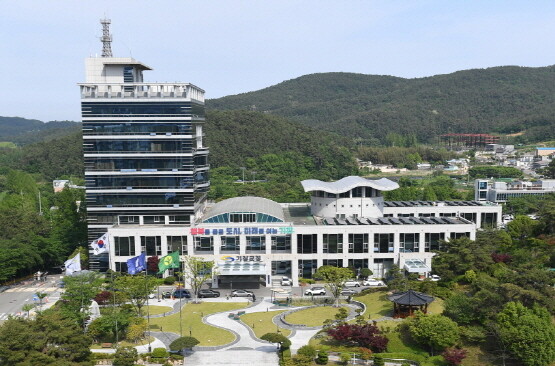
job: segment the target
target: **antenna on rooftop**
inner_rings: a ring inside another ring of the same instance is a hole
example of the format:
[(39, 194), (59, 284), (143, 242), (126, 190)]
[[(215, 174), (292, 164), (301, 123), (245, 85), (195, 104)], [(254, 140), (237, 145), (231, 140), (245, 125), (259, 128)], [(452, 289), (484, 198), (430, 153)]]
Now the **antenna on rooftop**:
[(111, 23), (110, 19), (105, 18), (100, 20), (100, 22), (102, 25), (102, 31), (103, 33), (101, 39), (103, 45), (102, 52), (102, 57), (113, 57), (111, 47), (112, 37), (110, 34), (109, 28)]

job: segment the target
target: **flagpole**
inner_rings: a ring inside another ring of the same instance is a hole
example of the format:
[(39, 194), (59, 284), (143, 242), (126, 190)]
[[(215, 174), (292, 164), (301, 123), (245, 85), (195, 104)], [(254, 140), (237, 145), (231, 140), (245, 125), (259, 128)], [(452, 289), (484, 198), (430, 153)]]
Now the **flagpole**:
[(148, 351), (150, 354), (151, 350), (151, 341), (150, 324), (150, 320), (149, 299), (148, 288), (147, 284), (148, 280), (147, 274), (148, 270), (148, 267), (145, 267), (144, 271), (145, 275), (145, 289), (147, 308), (147, 315), (148, 335), (148, 342), (149, 342), (148, 347)]
[(116, 297), (114, 283), (114, 273), (115, 267), (114, 269), (110, 268), (112, 264), (111, 259), (112, 259), (111, 254), (111, 245), (109, 245), (107, 249), (108, 249), (108, 258), (109, 268), (111, 273), (111, 277), (112, 293), (113, 294), (112, 299), (113, 300), (112, 307), (112, 315), (114, 316), (115, 322), (115, 324), (116, 345), (118, 344), (119, 340), (118, 323), (117, 314), (115, 314), (116, 304)]

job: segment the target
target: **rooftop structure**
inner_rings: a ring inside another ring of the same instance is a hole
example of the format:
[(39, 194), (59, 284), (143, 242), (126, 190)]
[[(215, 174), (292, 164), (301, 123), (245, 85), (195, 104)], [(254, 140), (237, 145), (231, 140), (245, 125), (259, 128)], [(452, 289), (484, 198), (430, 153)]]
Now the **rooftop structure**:
[(499, 143), (500, 137), (487, 134), (478, 134), (456, 133), (451, 133), (447, 134), (444, 134), (440, 136), (443, 143), (450, 147), (457, 146), (463, 146), (475, 148), (485, 148), (489, 144), (494, 144)]

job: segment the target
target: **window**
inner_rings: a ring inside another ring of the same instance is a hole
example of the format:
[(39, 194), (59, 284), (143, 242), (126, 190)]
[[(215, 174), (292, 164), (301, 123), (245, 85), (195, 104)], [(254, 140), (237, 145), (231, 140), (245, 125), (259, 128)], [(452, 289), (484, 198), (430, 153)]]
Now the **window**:
[(421, 213), (417, 216), (422, 217), (435, 217), (435, 214), (433, 213)]
[(359, 271), (357, 270), (364, 268), (368, 268), (368, 259), (349, 259), (348, 262), (348, 267), (356, 270), (357, 276), (359, 273)]
[(312, 278), (313, 275), (317, 269), (317, 260), (300, 260), (298, 261), (299, 275), (303, 278)]
[(342, 253), (343, 251), (343, 235), (341, 234), (323, 234), (323, 253)]
[(439, 217), (456, 217), (456, 213), (439, 213)]
[(238, 236), (222, 236), (221, 239), (221, 244), (220, 249), (221, 253), (239, 253), (240, 251), (240, 237)]
[(127, 262), (115, 262), (115, 270), (118, 272), (122, 272), (126, 273), (128, 270), (127, 266)]
[(480, 190), (485, 189), (487, 189), (487, 182), (483, 181), (479, 182), (479, 188)]
[(230, 213), (229, 216), (229, 221), (233, 223), (241, 223), (256, 222), (256, 214), (254, 213)]
[(445, 238), (445, 234), (443, 233), (426, 233), (425, 236), (425, 250), (426, 252), (435, 251), (439, 251), (441, 246), (439, 241), (443, 241)]
[(309, 235), (298, 234), (297, 237), (297, 251), (299, 254), (316, 253), (317, 253), (317, 235), (315, 234), (307, 234)]
[(163, 216), (144, 216), (143, 221), (143, 222), (145, 225), (150, 224), (164, 224), (165, 222), (165, 217)]
[(410, 213), (406, 214), (398, 214), (398, 217), (414, 217), (414, 214), (413, 213)]
[(343, 260), (341, 259), (324, 259), (323, 261), (323, 265), (325, 266), (342, 267), (343, 267)]
[(271, 238), (272, 252), (284, 252), (291, 253), (291, 238), (290, 234), (285, 236), (272, 236)]
[(135, 238), (131, 236), (132, 237), (114, 237), (114, 247), (116, 256), (135, 256)]
[(364, 187), (357, 187), (353, 189), (352, 190), (352, 197), (363, 197), (363, 191)]
[(471, 238), (470, 237), (470, 233), (468, 232), (465, 232), (461, 233), (451, 233), (451, 238), (454, 239), (459, 239), (463, 237)]
[(194, 239), (194, 247), (195, 252), (212, 252), (214, 251), (213, 242), (213, 237), (209, 236), (195, 236)]
[(496, 227), (497, 223), (497, 213), (481, 213), (481, 227), (484, 228), (491, 228)]
[(186, 255), (187, 253), (187, 236), (167, 236), (167, 252), (170, 253), (177, 251), (178, 251), (180, 255)]
[(118, 216), (120, 225), (127, 224), (139, 224), (139, 216)]
[(147, 256), (158, 256), (162, 255), (161, 246), (161, 237), (159, 236), (141, 236), (141, 248), (142, 252), (146, 253)]
[(249, 252), (265, 252), (266, 249), (265, 238), (264, 236), (246, 236), (246, 250)]
[(459, 215), (463, 218), (473, 222), (476, 222), (476, 212), (471, 212), (473, 213), (462, 213)]
[(374, 253), (393, 253), (394, 251), (394, 234), (390, 233), (386, 233), (388, 234), (374, 234)]
[(348, 238), (349, 242), (349, 253), (368, 253), (369, 234), (349, 234)]
[(400, 236), (400, 252), (410, 253), (419, 251), (419, 234), (417, 233), (401, 233)]

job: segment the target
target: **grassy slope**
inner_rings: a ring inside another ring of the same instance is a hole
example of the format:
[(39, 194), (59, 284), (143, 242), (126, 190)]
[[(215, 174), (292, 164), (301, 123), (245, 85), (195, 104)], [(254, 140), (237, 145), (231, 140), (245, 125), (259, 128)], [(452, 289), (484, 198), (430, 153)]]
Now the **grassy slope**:
[[(228, 331), (208, 325), (202, 322), (202, 317), (211, 314), (215, 313), (240, 309), (246, 306), (246, 303), (211, 303), (205, 302), (200, 304), (187, 304), (182, 308), (181, 321), (184, 336), (188, 336), (190, 330), (193, 337), (197, 338), (200, 342), (199, 346), (213, 346), (226, 344), (234, 341), (234, 335)], [(179, 320), (181, 315), (177, 313), (172, 315), (161, 318), (155, 318), (150, 320), (152, 330), (157, 330), (161, 327), (163, 331), (173, 332), (179, 334), (180, 330)]]
[[(277, 326), (271, 321), (274, 317), (284, 312), (286, 310), (282, 311), (260, 312), (246, 314), (241, 316), (241, 320), (253, 330), (255, 334), (258, 338), (267, 333), (275, 333)], [(282, 334), (287, 337), (292, 333), (289, 329), (279, 328), (281, 333)]]

